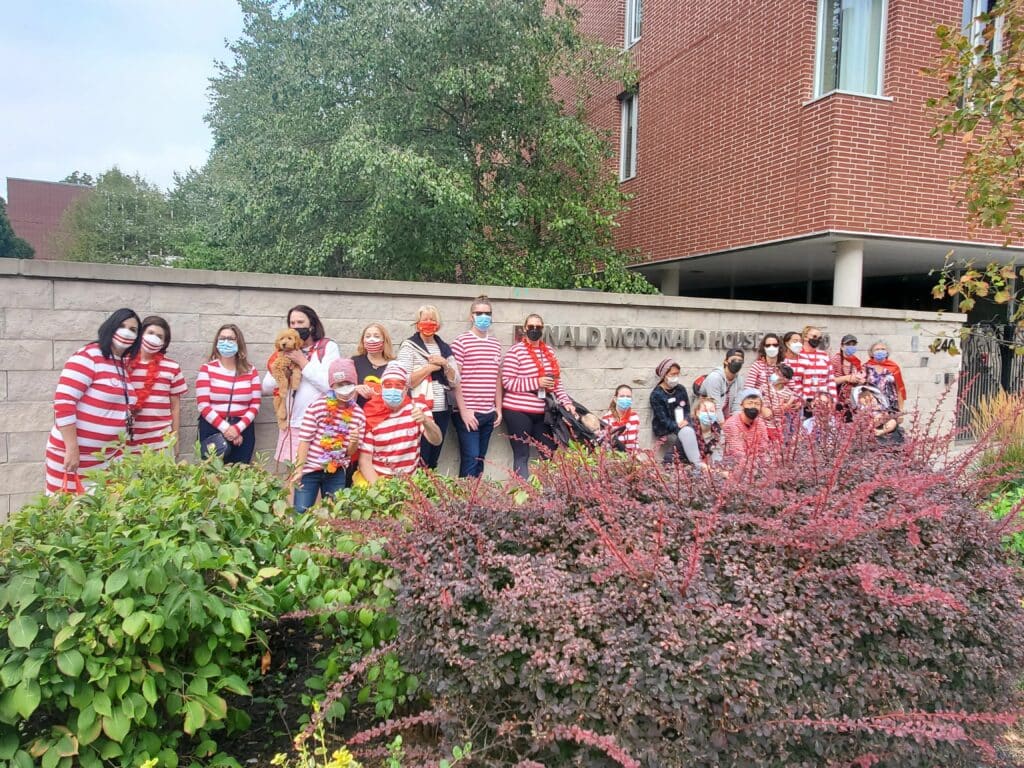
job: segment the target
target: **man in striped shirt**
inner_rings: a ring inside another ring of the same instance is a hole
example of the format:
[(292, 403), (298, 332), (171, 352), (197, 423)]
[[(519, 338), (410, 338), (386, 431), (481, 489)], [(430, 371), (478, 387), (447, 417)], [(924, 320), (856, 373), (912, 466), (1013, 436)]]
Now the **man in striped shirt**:
[(755, 458), (764, 452), (768, 447), (767, 427), (763, 418), (760, 418), (763, 401), (759, 389), (747, 388), (740, 393), (740, 410), (727, 419), (723, 428), (725, 443), (725, 459), (745, 460), (749, 458)]
[(484, 462), (493, 430), (501, 423), (502, 394), (500, 365), (502, 353), (501, 343), (490, 333), (492, 322), (492, 304), (485, 295), (474, 300), (469, 311), (473, 327), (452, 341), (451, 349), (462, 375), (455, 392), (457, 409), (453, 419), (458, 435), (460, 450), (459, 477), (477, 477), (482, 474)]
[(429, 414), (411, 400), (408, 395), (408, 372), (396, 361), (390, 361), (382, 376), (382, 398), (390, 412), (384, 419), (375, 424), (368, 425), (366, 435), (360, 447), (359, 472), (368, 483), (373, 484), (382, 476), (390, 476), (411, 474), (419, 464), (419, 450), (421, 434), (432, 445), (440, 445), (444, 436)]

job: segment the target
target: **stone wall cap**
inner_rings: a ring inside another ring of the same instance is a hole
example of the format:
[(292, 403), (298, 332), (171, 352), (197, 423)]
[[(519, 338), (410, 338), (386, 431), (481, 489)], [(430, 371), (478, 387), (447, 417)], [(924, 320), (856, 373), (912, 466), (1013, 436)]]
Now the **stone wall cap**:
[(965, 323), (968, 317), (961, 313), (906, 310), (725, 299), (696, 298), (681, 296), (606, 293), (586, 290), (567, 290), (519, 287), (322, 277), (312, 276), (317, 284), (311, 286), (311, 276), (121, 265), (68, 261), (0, 259), (0, 274), (18, 274), (30, 278), (111, 281), (143, 284), (265, 289), (284, 291), (350, 294), (391, 294), (425, 298), (469, 300), (484, 293), (495, 301), (535, 301), (549, 304), (566, 303), (582, 303), (594, 305), (622, 305), (660, 309), (703, 310), (824, 317), (866, 318)]

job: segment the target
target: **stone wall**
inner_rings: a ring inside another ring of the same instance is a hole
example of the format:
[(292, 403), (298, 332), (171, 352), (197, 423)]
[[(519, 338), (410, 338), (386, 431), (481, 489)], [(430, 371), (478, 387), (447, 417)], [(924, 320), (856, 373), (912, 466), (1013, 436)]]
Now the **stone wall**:
[[(409, 336), (417, 307), (428, 302), (440, 307), (443, 325), (439, 335), (449, 341), (468, 326), (469, 300), (484, 292), (494, 301), (496, 335), (506, 347), (513, 341), (513, 329), (530, 311), (542, 314), (555, 337), (567, 387), (576, 398), (592, 409), (605, 409), (617, 384), (632, 384), (643, 422), (642, 437), (650, 438), (647, 399), (656, 363), (667, 355), (679, 360), (685, 384), (723, 360), (722, 347), (754, 340), (753, 332), (798, 329), (809, 322), (821, 326), (836, 346), (842, 333), (857, 333), (863, 348), (879, 337), (887, 340), (904, 373), (912, 403), (929, 410), (958, 371), (959, 358), (927, 352), (932, 337), (959, 327), (964, 316), (884, 310), (514, 288), (305, 277), (0, 259), (0, 520), (43, 489), (42, 457), (52, 419), (52, 397), (61, 367), (71, 353), (95, 337), (98, 326), (116, 307), (129, 306), (141, 315), (160, 314), (171, 324), (173, 340), (168, 354), (181, 364), (192, 388), (196, 371), (210, 350), (215, 331), (224, 321), (236, 322), (244, 332), (252, 358), (262, 370), (287, 309), (300, 302), (315, 307), (344, 354), (352, 355), (361, 329), (371, 321), (381, 321), (397, 341)], [(257, 451), (271, 452), (277, 435), (272, 406), (266, 399), (257, 422)], [(511, 464), (511, 454), (503, 430), (492, 441), (490, 475), (501, 475)], [(191, 392), (183, 404), (183, 450), (189, 454), (196, 437), (197, 414)], [(457, 439), (452, 428), (447, 439), (442, 465), (449, 471), (457, 464)]]

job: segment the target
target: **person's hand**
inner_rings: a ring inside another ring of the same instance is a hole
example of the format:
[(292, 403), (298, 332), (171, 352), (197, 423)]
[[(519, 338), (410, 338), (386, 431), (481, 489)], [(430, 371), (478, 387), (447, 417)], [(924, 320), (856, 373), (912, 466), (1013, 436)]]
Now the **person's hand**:
[(571, 413), (574, 418), (578, 418), (578, 414), (574, 404), (570, 403), (565, 406), (567, 410)]
[(549, 376), (544, 376), (539, 378), (538, 383), (540, 387), (546, 390), (550, 390), (554, 388), (555, 382), (553, 378)]
[(223, 433), (226, 440), (235, 443), (236, 439), (240, 437), (240, 432), (236, 426), (232, 424)]
[(427, 418), (423, 410), (417, 406), (412, 407), (412, 417), (415, 423), (422, 426), (425, 422)]
[(355, 390), (357, 395), (363, 398), (368, 400), (372, 398), (375, 393), (373, 389), (369, 385), (361, 384), (357, 385)]
[(359, 428), (354, 428), (350, 430), (348, 437), (348, 443), (347, 450), (350, 455), (354, 455), (357, 451), (361, 440), (361, 434)]
[(77, 474), (80, 462), (80, 455), (78, 445), (73, 446), (66, 446), (63, 468), (66, 473), (73, 474)]
[(243, 441), (243, 439), (240, 433), (239, 433), (237, 437), (234, 439), (230, 440), (230, 441), (233, 445), (237, 447), (241, 445)]
[(502, 422), (502, 413), (501, 409), (496, 409), (496, 416), (493, 428), (497, 428)]
[(294, 487), (294, 485), (300, 481), (302, 476), (302, 467), (296, 467), (294, 471), (289, 475), (286, 481), (286, 486), (290, 489)]
[(468, 431), (477, 431), (479, 427), (478, 419), (475, 417), (475, 413), (468, 413), (463, 416), (463, 421)]
[(283, 353), (287, 358), (301, 369), (305, 367), (308, 363), (308, 358), (299, 350), (290, 350)]
[(444, 368), (447, 364), (446, 358), (441, 355), (437, 354), (432, 354), (427, 358), (428, 364), (435, 366), (439, 369)]
[(683, 418), (684, 419), (680, 419), (677, 423), (677, 427), (680, 429), (684, 428), (690, 425), (687, 419)]
[(761, 414), (763, 418), (767, 419), (771, 419), (774, 415), (773, 411), (770, 407), (764, 406), (761, 410)]

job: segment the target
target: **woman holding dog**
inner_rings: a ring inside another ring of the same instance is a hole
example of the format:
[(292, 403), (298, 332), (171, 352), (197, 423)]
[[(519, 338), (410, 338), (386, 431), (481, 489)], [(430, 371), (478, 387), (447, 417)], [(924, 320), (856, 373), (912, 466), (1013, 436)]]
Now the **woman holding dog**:
[[(263, 380), (262, 387), (263, 394), (268, 395), (274, 394), (279, 404), (283, 406), (275, 457), (277, 462), (294, 462), (299, 444), (299, 434), (308, 405), (329, 390), (328, 375), (330, 364), (341, 357), (338, 345), (326, 336), (324, 325), (316, 312), (308, 305), (296, 305), (290, 309), (286, 315), (287, 326), (299, 335), (303, 347), (280, 352), (276, 350), (268, 362), (268, 371)], [(282, 356), (301, 373), (298, 387), (283, 393), (272, 371), (277, 356)]]
[(422, 464), (431, 469), (436, 469), (441, 452), (443, 441), (451, 416), (451, 407), (454, 402), (454, 388), (460, 383), (458, 366), (449, 345), (436, 335), (441, 326), (439, 310), (433, 304), (419, 307), (414, 325), (417, 331), (401, 344), (396, 361), (406, 370), (410, 371), (409, 384), (413, 397), (421, 406), (431, 411), (433, 420), (441, 434), (443, 440), (435, 445), (424, 436), (419, 446)]
[(208, 361), (199, 370), (196, 382), (196, 402), (199, 412), (199, 437), (203, 458), (213, 452), (221, 454), (225, 463), (251, 463), (255, 442), (253, 423), (261, 405), (260, 380), (257, 372), (248, 359), (244, 337), (239, 327), (233, 324), (225, 324), (218, 329)]

